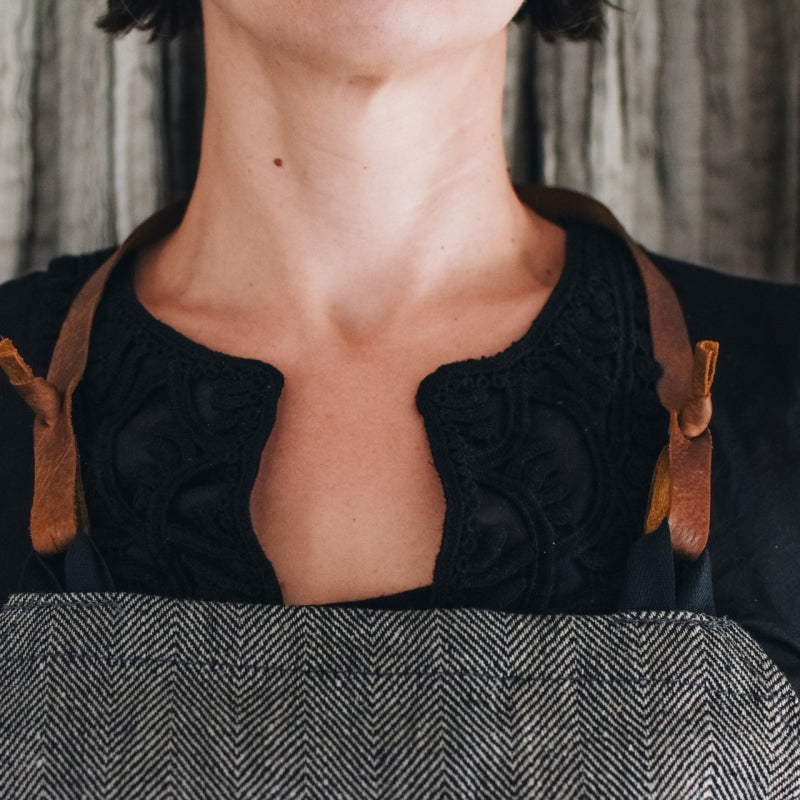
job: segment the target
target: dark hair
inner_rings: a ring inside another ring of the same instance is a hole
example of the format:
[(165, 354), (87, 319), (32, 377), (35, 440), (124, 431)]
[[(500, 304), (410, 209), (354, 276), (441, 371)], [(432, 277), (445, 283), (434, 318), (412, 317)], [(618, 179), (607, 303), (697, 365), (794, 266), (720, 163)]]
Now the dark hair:
[[(98, 21), (98, 27), (111, 34), (123, 34), (135, 28), (152, 32), (153, 37), (173, 37), (182, 31), (199, 27), (201, 20), (200, 0), (107, 0), (109, 10)], [(552, 42), (559, 38), (575, 40), (598, 40), (602, 38), (605, 26), (604, 10), (607, 4), (606, 0), (531, 0), (523, 5), (515, 19), (528, 18), (545, 40)]]
[(172, 38), (181, 32), (199, 27), (201, 20), (201, 11), (200, 0), (107, 0), (108, 11), (98, 19), (97, 24), (101, 29), (111, 34), (120, 35), (135, 29), (152, 32), (153, 38), (158, 37)]
[(605, 0), (526, 0), (516, 16), (514, 21), (520, 21), (527, 18), (545, 41), (553, 42), (560, 38), (576, 41), (601, 41), (605, 30), (605, 8), (612, 4)]

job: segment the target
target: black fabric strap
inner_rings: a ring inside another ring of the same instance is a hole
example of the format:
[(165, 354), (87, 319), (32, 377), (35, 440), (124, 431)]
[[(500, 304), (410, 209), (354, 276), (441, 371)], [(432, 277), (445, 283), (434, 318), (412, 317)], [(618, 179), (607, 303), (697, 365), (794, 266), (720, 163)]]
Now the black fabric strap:
[(667, 611), (680, 610), (715, 615), (711, 563), (707, 548), (696, 561), (676, 560), (671, 543), (671, 537), (668, 521), (664, 520), (657, 530), (636, 540), (630, 550), (625, 581), (620, 601), (620, 610), (649, 611)]

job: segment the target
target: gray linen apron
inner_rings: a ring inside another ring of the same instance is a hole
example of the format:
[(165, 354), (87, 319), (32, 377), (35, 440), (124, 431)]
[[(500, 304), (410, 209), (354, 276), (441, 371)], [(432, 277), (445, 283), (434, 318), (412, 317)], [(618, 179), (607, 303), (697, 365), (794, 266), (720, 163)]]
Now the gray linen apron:
[(14, 595), (0, 613), (0, 795), (11, 798), (618, 798), (751, 798), (757, 800), (800, 797), (800, 703), (785, 679), (743, 628), (728, 620), (686, 612), (633, 612), (604, 616), (527, 616), (476, 610), (392, 611), (348, 608), (259, 606), (187, 601), (123, 594)]
[[(800, 798), (800, 699), (757, 643), (737, 623), (713, 616), (705, 511), (682, 512), (694, 487), (681, 484), (683, 474), (704, 469), (676, 470), (707, 432), (679, 433), (677, 411), (672, 415), (671, 446), (657, 469), (652, 505), (663, 505), (631, 552), (622, 612), (609, 615), (520, 615), (477, 610), (394, 611), (333, 607), (282, 607), (190, 601), (113, 593), (87, 532), (74, 465), (65, 489), (51, 459), (37, 458), (37, 497), (62, 498), (53, 507), (70, 506), (63, 519), (48, 522), (54, 551), (66, 551), (66, 593), (13, 595), (0, 612), (0, 785), (2, 797), (71, 798), (693, 798)], [(37, 511), (36, 492), (31, 529), (37, 551), (47, 553)], [(38, 399), (37, 424), (58, 428), (46, 415), (59, 404)], [(710, 439), (695, 462), (702, 465), (710, 452)], [(59, 378), (52, 368), (47, 380), (58, 388)]]

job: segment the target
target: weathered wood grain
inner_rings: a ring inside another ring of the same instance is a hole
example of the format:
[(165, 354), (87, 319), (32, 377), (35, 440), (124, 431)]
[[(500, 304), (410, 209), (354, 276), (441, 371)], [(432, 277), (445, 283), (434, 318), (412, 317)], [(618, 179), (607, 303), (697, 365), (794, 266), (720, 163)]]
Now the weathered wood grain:
[[(0, 264), (10, 268), (25, 261), (25, 250), (31, 233), (34, 178), (34, 156), (32, 139), (36, 60), (36, 11), (30, 0), (5, 0), (0, 23)], [(0, 273), (0, 278), (9, 273)]]
[(537, 45), (536, 93), (544, 152), (545, 180), (591, 193), (611, 206), (635, 236), (656, 250), (734, 273), (790, 281), (800, 280), (800, 59), (797, 55), (800, 32), (800, 4), (795, 0), (725, 0), (624, 0), (624, 13), (610, 13), (608, 37), (603, 45)]
[(49, 134), (57, 135), (58, 193), (57, 247), (72, 252), (98, 247), (114, 239), (116, 209), (113, 188), (113, 156), (115, 133), (113, 123), (112, 87), (114, 78), (112, 43), (110, 39), (98, 35), (92, 26), (102, 7), (102, 2), (66, 2), (58, 0), (55, 7), (58, 34), (56, 60), (58, 86), (56, 108), (56, 126)]
[(93, 26), (103, 7), (102, 0), (5, 0), (0, 9), (0, 212), (0, 278), (44, 266), (56, 253), (84, 251), (114, 243), (169, 197), (167, 154), (169, 114), (164, 90), (166, 44), (149, 45), (143, 33), (112, 41)]

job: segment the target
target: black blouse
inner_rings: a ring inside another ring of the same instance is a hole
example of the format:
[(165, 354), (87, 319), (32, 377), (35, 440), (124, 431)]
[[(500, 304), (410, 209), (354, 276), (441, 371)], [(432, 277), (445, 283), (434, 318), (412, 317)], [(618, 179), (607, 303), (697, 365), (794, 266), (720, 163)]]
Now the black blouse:
[[(442, 539), (431, 586), (357, 603), (388, 608), (475, 607), (522, 612), (602, 612), (617, 609), (628, 548), (641, 533), (652, 469), (667, 434), (667, 418), (654, 389), (661, 370), (653, 358), (644, 288), (627, 247), (612, 234), (586, 223), (568, 222), (566, 268), (549, 301), (522, 338), (495, 356), (444, 365), (420, 384), (417, 400), (447, 503)], [(94, 325), (86, 374), (75, 395), (74, 418), (93, 537), (119, 590), (202, 599), (281, 603), (281, 587), (252, 530), (248, 501), (282, 390), (283, 376), (271, 365), (218, 353), (189, 340), (151, 316), (136, 300), (130, 259), (118, 267), (104, 295)], [(721, 431), (714, 430), (723, 479), (716, 479), (711, 544), (718, 609), (747, 625), (788, 674), (800, 683), (800, 411), (800, 291), (750, 283), (658, 260), (683, 300), (692, 336), (722, 340), (715, 423), (726, 398)], [(76, 290), (108, 253), (56, 262), (50, 271), (0, 288), (0, 334), (9, 335), (40, 374), (44, 371), (62, 319)], [(758, 345), (759, 331), (751, 329), (726, 342), (723, 330), (696, 329), (710, 320), (681, 290), (687, 281), (692, 299), (705, 282), (718, 302), (720, 287), (744, 307), (749, 296), (780, 299), (774, 334), (785, 343), (783, 354)], [(752, 376), (731, 393), (727, 364), (770, 357), (784, 396), (766, 393), (760, 398), (762, 422), (754, 427), (746, 408), (738, 411), (745, 425), (736, 424), (738, 399), (745, 401)], [(778, 480), (794, 486), (771, 512), (777, 519), (759, 547), (752, 546), (764, 524), (730, 507), (744, 487)], [(7, 595), (26, 550), (23, 524), (31, 490), (22, 484), (20, 493), (3, 499), (2, 535), (15, 541), (1, 590)], [(9, 418), (26, 419), (21, 404), (4, 385), (0, 389), (1, 432), (16, 442), (3, 460), (28, 458), (29, 434), (9, 427)], [(779, 429), (789, 437), (787, 454), (769, 453)], [(773, 408), (783, 424), (768, 429)], [(730, 510), (734, 510), (736, 533), (730, 532)], [(758, 470), (741, 470), (749, 460)]]

